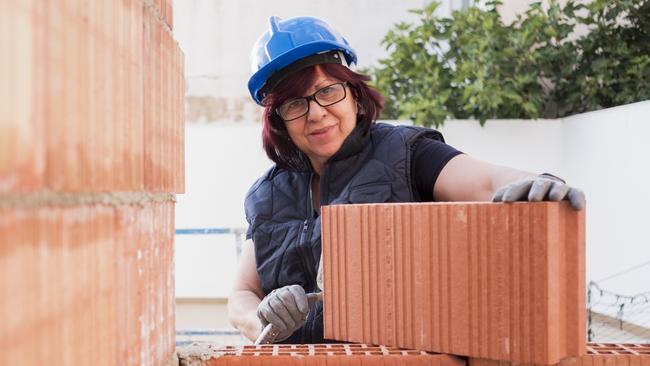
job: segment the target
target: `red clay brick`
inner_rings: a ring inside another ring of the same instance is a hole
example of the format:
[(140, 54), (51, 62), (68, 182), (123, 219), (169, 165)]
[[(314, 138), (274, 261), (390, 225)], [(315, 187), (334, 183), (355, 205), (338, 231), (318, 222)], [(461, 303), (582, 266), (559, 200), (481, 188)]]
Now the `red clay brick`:
[[(587, 354), (577, 357), (570, 357), (562, 360), (556, 365), (561, 366), (650, 366), (650, 344), (605, 344), (591, 343), (587, 345)], [(512, 362), (469, 358), (469, 366), (512, 366)], [(540, 364), (526, 364), (521, 366), (540, 366)]]
[(524, 363), (554, 364), (564, 357), (582, 355), (585, 351), (584, 211), (575, 212), (565, 203), (526, 203), (504, 204), (482, 203), (433, 203), (429, 204), (387, 204), (332, 206), (323, 207), (322, 217), (325, 297), (324, 310), (325, 338), (337, 340), (381, 344), (475, 357)]
[(305, 344), (291, 345), (229, 346), (222, 347), (214, 345), (205, 344), (190, 347), (179, 350), (179, 357), (182, 364), (209, 366), (219, 366), (238, 365), (243, 366), (266, 365), (275, 366), (296, 365), (333, 365), (342, 366), (347, 365), (362, 366), (366, 365), (409, 366), (429, 365), (436, 366), (465, 366), (465, 361), (455, 356), (381, 346), (370, 346), (363, 344), (323, 344), (309, 345)]
[(163, 25), (171, 31), (173, 27), (172, 0), (141, 0), (142, 2), (148, 10), (161, 25)]
[(183, 191), (181, 163), (184, 154), (183, 139), (183, 86), (182, 54), (168, 31), (161, 27), (153, 12), (144, 12), (143, 54), (145, 67), (144, 78), (145, 90), (151, 90), (155, 92), (144, 95), (144, 133), (147, 138), (145, 146), (145, 188), (150, 191), (167, 191), (172, 188), (176, 192)]
[[(0, 193), (30, 192), (42, 189), (71, 192), (128, 191), (183, 192), (183, 83), (182, 54), (166, 24), (152, 18), (152, 8), (141, 1), (93, 2), (19, 0), (3, 6), (1, 17), (3, 30), (0, 36), (5, 53), (13, 56), (0, 60), (0, 107), (3, 111), (0, 122)], [(169, 1), (164, 1), (164, 14), (171, 10)]]
[(32, 191), (42, 185), (45, 158), (42, 143), (44, 132), (43, 109), (35, 103), (31, 103), (33, 96), (39, 92), (33, 70), (37, 57), (33, 49), (26, 47), (40, 31), (41, 26), (34, 26), (30, 12), (30, 1), (21, 0), (3, 3), (0, 13), (0, 44), (2, 48), (0, 60), (0, 137), (0, 193)]
[(0, 210), (0, 331), (0, 363), (27, 365), (162, 365), (170, 359), (175, 349), (173, 270), (173, 202), (114, 207), (94, 205), (75, 207), (59, 207)]

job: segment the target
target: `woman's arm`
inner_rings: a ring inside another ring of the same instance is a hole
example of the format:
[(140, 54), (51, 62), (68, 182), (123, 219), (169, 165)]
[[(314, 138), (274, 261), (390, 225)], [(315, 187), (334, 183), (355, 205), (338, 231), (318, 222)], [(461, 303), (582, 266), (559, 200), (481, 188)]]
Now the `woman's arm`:
[(463, 154), (456, 156), (449, 161), (442, 170), (433, 187), (434, 196), (439, 201), (486, 201), (491, 200), (497, 202), (532, 201), (553, 201), (568, 200), (575, 210), (582, 210), (585, 206), (585, 195), (581, 190), (567, 185), (563, 180), (548, 174), (539, 175), (510, 168), (487, 163)]
[(257, 273), (253, 242), (248, 240), (243, 244), (237, 276), (233, 288), (230, 294), (228, 304), (228, 313), (231, 324), (238, 329), (248, 338), (253, 341), (257, 340), (263, 328), (269, 323), (273, 324), (277, 342), (289, 337), (299, 328), (303, 325), (309, 312), (308, 298), (301, 286), (296, 284), (284, 286), (273, 290), (269, 295), (265, 296), (260, 284), (259, 277)]
[(239, 263), (238, 271), (233, 288), (230, 294), (228, 304), (228, 316), (231, 323), (234, 327), (238, 329), (248, 338), (253, 341), (257, 339), (262, 329), (262, 324), (257, 315), (257, 309), (264, 295), (257, 272), (255, 258), (253, 241), (247, 239), (243, 245)]
[(441, 171), (433, 187), (435, 197), (437, 201), (490, 201), (498, 189), (523, 178), (535, 178), (536, 174), (496, 165), (482, 161), (465, 154), (460, 154), (451, 159), (444, 167)]
[(568, 200), (575, 210), (582, 210), (585, 206), (585, 195), (581, 190), (568, 185), (559, 178), (546, 174), (538, 175), (531, 173), (484, 162), (463, 154), (454, 157), (444, 166), (433, 187), (434, 198), (439, 201), (490, 201), (501, 202), (528, 201), (553, 201)]

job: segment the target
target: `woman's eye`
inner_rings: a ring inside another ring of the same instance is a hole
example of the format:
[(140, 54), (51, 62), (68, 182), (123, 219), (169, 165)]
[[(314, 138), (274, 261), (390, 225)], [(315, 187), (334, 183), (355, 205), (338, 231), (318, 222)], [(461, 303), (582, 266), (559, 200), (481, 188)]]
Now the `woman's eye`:
[(326, 95), (327, 94), (332, 92), (334, 88), (331, 86), (327, 86), (329, 87), (326, 87), (320, 90), (320, 94)]
[(294, 100), (285, 104), (285, 109), (288, 110), (292, 110), (301, 108), (302, 104), (302, 101), (300, 100)]

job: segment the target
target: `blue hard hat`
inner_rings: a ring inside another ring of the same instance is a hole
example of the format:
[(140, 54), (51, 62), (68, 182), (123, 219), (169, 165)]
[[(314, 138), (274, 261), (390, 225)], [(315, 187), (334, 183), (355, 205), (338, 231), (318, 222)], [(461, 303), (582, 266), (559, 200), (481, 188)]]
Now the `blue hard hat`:
[[(269, 86), (269, 80), (273, 78), (277, 79), (277, 72), (294, 63), (310, 56), (327, 53), (331, 51), (340, 51), (348, 65), (355, 64), (357, 59), (356, 54), (347, 41), (326, 22), (318, 18), (305, 16), (291, 18), (284, 20), (272, 15), (269, 20), (269, 29), (262, 34), (254, 44), (251, 54), (251, 61), (252, 75), (249, 80), (248, 87), (251, 95), (255, 102), (262, 105), (262, 100), (274, 85)], [(329, 62), (320, 60), (309, 63), (310, 64)], [(339, 59), (338, 52), (333, 56)]]

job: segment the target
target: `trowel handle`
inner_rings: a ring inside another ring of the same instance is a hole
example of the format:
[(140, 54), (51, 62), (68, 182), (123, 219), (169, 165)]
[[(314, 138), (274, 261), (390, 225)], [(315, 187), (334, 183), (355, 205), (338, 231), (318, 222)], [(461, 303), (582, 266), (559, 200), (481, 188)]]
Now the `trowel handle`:
[(270, 322), (269, 324), (266, 325), (257, 339), (254, 343), (256, 345), (265, 344), (269, 344), (274, 343), (274, 342), (277, 337), (279, 333), (273, 326)]
[(322, 301), (323, 299), (323, 294), (321, 290), (320, 292), (312, 293), (307, 294), (308, 304), (310, 308), (316, 301)]

